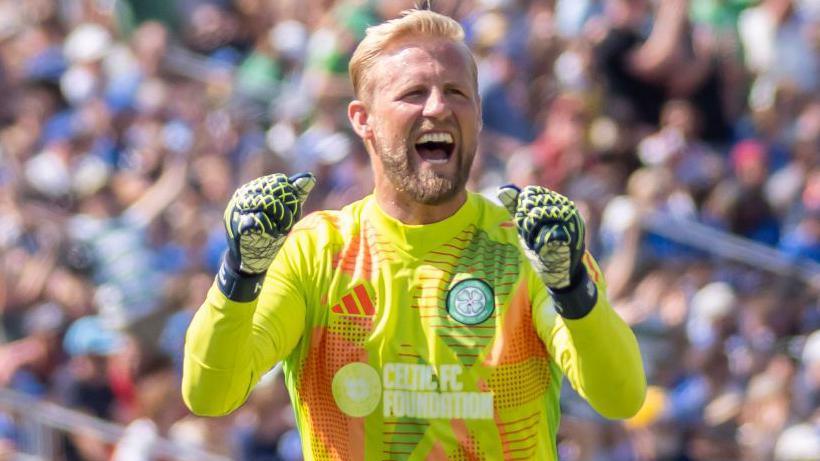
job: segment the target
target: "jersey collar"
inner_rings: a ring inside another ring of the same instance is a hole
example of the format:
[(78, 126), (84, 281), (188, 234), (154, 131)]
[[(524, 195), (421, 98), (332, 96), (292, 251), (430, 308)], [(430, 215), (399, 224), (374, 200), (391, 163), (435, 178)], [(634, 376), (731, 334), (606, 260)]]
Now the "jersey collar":
[(404, 252), (416, 256), (424, 254), (451, 240), (470, 224), (476, 224), (478, 213), (477, 199), (475, 194), (468, 192), (466, 201), (454, 214), (444, 220), (429, 224), (417, 225), (405, 224), (385, 213), (378, 204), (374, 197), (370, 196), (364, 211), (365, 218), (372, 223), (377, 231), (387, 237), (391, 243)]

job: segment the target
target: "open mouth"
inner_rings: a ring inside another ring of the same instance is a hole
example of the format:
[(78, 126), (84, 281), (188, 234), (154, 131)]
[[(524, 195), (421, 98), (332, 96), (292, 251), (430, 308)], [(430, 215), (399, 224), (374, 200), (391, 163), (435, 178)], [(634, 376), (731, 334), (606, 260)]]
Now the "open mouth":
[(446, 164), (452, 155), (455, 146), (453, 137), (450, 133), (444, 132), (431, 132), (420, 135), (415, 144), (416, 151), (423, 160), (433, 164)]

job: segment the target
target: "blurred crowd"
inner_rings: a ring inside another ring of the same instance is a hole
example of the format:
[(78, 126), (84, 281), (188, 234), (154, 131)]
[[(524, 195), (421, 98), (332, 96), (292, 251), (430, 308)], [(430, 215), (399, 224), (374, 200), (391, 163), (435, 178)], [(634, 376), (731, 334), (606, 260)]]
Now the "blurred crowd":
[[(148, 444), (158, 436), (240, 460), (293, 460), (302, 457), (287, 396), (279, 377), (266, 377), (243, 408), (227, 418), (207, 419), (190, 416), (179, 399), (181, 355), (187, 325), (210, 285), (225, 247), (221, 214), (234, 188), (265, 173), (313, 171), (320, 180), (307, 205), (310, 210), (340, 207), (369, 193), (373, 185), (367, 155), (347, 125), (346, 104), (352, 98), (346, 63), (366, 27), (414, 5), (407, 0), (0, 0), (0, 386), (128, 426), (119, 443), (105, 443), (82, 431), (61, 437), (65, 460), (148, 460)], [(562, 461), (693, 460), (820, 460), (820, 318), (818, 285), (718, 258), (707, 250), (719, 240), (690, 248), (640, 226), (647, 216), (658, 211), (678, 223), (697, 222), (779, 250), (788, 262), (820, 260), (820, 2), (808, 0), (434, 0), (432, 7), (459, 20), (478, 61), (484, 128), (469, 188), (489, 194), (501, 183), (538, 184), (562, 191), (578, 203), (589, 225), (589, 248), (604, 264), (613, 304), (639, 336), (650, 386), (644, 408), (628, 422), (604, 421), (565, 386), (559, 449)], [(0, 410), (0, 459), (11, 459), (28, 437), (20, 417)]]

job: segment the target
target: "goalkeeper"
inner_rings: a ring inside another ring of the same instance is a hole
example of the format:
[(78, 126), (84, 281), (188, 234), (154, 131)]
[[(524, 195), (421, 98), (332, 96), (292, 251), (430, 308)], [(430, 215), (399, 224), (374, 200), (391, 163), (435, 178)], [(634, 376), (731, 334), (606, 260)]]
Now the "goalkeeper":
[(311, 174), (265, 176), (237, 189), (224, 215), (229, 246), (217, 278), (187, 332), (182, 390), (186, 404), (198, 415), (222, 415), (239, 408), (262, 375), (281, 360), (307, 459), (332, 460), (433, 459), (505, 459), (556, 460), (556, 433), (560, 419), (559, 397), (562, 375), (605, 418), (627, 418), (643, 404), (645, 381), (635, 336), (609, 305), (602, 273), (584, 247), (584, 223), (572, 201), (547, 188), (505, 186), (498, 191), (503, 208), (465, 189), (482, 125), (475, 62), (463, 40), (463, 30), (455, 21), (432, 11), (410, 10), (401, 17), (371, 28), (352, 56), (350, 72), (356, 98), (348, 107), (349, 120), (367, 148), (375, 177), (375, 193), (338, 211), (316, 212), (299, 221), (302, 204), (316, 181)]

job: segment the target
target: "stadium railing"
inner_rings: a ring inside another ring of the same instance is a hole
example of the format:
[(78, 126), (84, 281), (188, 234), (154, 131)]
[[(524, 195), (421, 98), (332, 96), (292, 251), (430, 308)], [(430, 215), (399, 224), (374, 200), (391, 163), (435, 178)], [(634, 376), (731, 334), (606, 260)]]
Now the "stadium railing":
[(795, 277), (815, 289), (820, 289), (820, 264), (807, 259), (794, 259), (774, 248), (714, 228), (694, 221), (674, 217), (662, 212), (656, 212), (645, 217), (642, 222), (643, 229), (684, 245), (701, 250), (720, 257), (749, 265), (757, 269), (785, 277)]
[[(17, 430), (17, 454), (14, 460), (56, 460), (61, 453), (59, 432), (74, 434), (92, 435), (105, 442), (114, 445), (122, 438), (126, 431), (125, 427), (69, 409), (53, 403), (39, 400), (9, 389), (0, 389), (0, 411), (5, 412), (14, 420)], [(163, 438), (158, 438), (152, 444), (151, 452), (154, 458), (181, 461), (229, 461), (229, 458), (211, 453), (195, 447), (179, 444)]]

